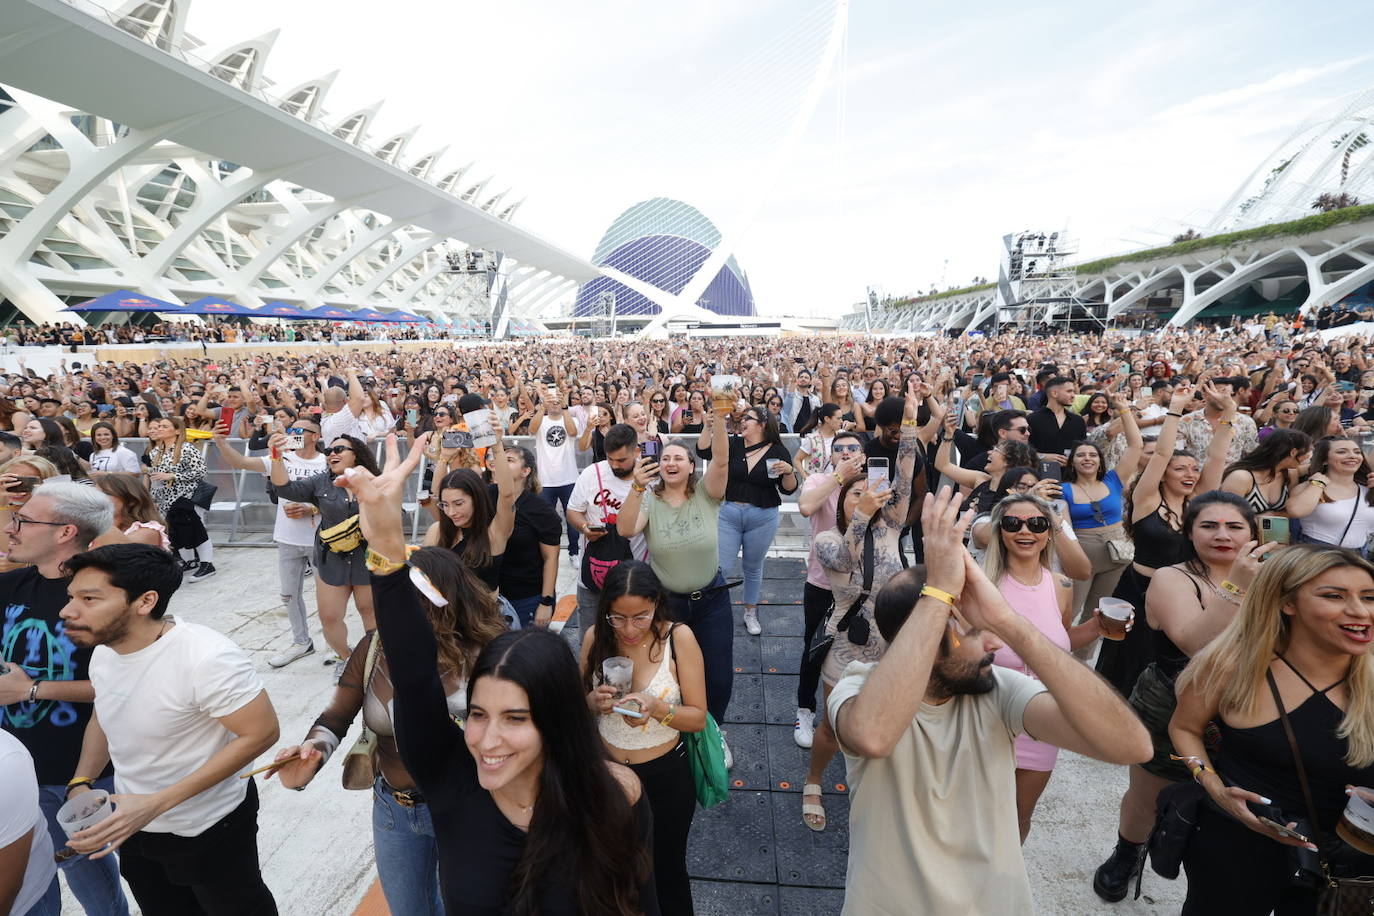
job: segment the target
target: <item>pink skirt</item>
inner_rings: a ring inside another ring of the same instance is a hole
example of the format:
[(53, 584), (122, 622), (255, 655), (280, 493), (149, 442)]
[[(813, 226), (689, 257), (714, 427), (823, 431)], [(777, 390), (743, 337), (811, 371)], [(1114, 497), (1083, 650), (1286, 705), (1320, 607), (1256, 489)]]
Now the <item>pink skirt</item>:
[(1023, 732), (1016, 737), (1015, 742), (1016, 765), (1018, 769), (1046, 772), (1052, 771), (1055, 765), (1059, 748), (1053, 745), (1033, 739)]

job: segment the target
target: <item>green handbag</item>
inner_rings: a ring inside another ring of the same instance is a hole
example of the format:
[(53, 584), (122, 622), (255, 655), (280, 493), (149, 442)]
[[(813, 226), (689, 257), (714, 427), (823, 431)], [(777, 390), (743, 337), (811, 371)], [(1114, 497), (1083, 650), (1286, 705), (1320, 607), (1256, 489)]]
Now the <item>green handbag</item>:
[(696, 797), (701, 807), (707, 808), (725, 801), (728, 796), (728, 773), (725, 765), (723, 740), (715, 719), (708, 713), (705, 728), (700, 732), (683, 734), (694, 777)]

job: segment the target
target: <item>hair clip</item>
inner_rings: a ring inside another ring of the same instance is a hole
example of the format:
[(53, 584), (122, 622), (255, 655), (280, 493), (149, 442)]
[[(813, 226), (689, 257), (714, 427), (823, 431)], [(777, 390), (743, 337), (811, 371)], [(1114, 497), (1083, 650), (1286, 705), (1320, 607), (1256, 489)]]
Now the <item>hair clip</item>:
[(449, 603), (424, 572), (415, 566), (410, 566), (409, 577), (411, 582), (422, 595), (437, 607), (445, 607)]

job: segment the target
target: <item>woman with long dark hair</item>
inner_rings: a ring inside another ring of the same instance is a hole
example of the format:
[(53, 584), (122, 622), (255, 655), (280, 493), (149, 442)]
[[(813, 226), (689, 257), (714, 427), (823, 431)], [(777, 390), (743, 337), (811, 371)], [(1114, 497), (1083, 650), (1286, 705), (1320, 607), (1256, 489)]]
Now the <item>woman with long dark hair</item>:
[(365, 562), (367, 544), (364, 539), (352, 537), (329, 544), (323, 538), (358, 515), (358, 508), (345, 489), (336, 486), (336, 480), (350, 468), (362, 468), (375, 473), (377, 465), (371, 449), (361, 439), (351, 436), (337, 436), (324, 451), (326, 461), (326, 471), (299, 480), (291, 481), (282, 456), (286, 454), (286, 434), (277, 432), (269, 441), (272, 451), (271, 480), (279, 499), (313, 505), (320, 511), (320, 523), (316, 530), (314, 563), (318, 573), (316, 585), (318, 612), (325, 641), (335, 653), (334, 664), (342, 664), (352, 652), (345, 615), (350, 595), (367, 632), (374, 629), (373, 600)]
[(424, 597), (407, 564), (401, 505), (404, 484), (421, 457), (415, 450), (380, 477), (356, 470), (341, 482), (356, 495), (380, 609), (379, 632), (392, 676), (397, 746), (403, 763), (431, 808), (445, 908), (450, 913), (506, 913), (529, 916), (539, 913), (659, 914), (652, 873), (649, 806), (635, 773), (609, 759), (588, 707), (576, 660), (563, 637), (535, 627), (501, 635), (482, 648), (469, 678), (468, 715), (463, 727), (452, 721), (438, 664), (434, 631), (421, 605)]
[(138, 474), (141, 469), (137, 456), (129, 449), (120, 445), (118, 435), (114, 425), (106, 421), (99, 421), (92, 427), (90, 437), (93, 450), (89, 460), (92, 477), (107, 473), (115, 473)]
[[(514, 522), (499, 569), (499, 590), (502, 597), (508, 600), (523, 628), (535, 624), (547, 626), (554, 610), (562, 523), (554, 507), (541, 496), (542, 487), (533, 453), (525, 447), (514, 446), (504, 451), (504, 457), (519, 492), (513, 506)], [(497, 460), (493, 450), (492, 461)]]
[[(375, 630), (365, 635), (350, 655), (328, 707), (319, 716), (301, 744), (278, 751), (275, 761), (292, 761), (275, 772), (285, 788), (300, 789), (309, 784), (339, 746), (358, 713), (377, 738), (377, 777), (372, 787), (374, 851), (384, 894), (391, 913), (443, 916), (432, 810), (400, 758), (391, 706), (396, 695), (386, 652), (375, 652), (370, 678), (365, 678), (367, 658), (378, 635)], [(421, 593), (420, 606), (424, 609), (437, 650), (435, 659), (448, 713), (460, 719), (467, 715), (469, 678), (481, 649), (506, 630), (493, 596), (449, 550), (422, 548), (411, 553), (408, 562), (434, 594)]]
[(672, 432), (684, 434), (699, 434), (704, 427), (706, 410), (706, 394), (699, 390), (688, 391), (684, 407), (674, 412)]
[(1222, 630), (1237, 610), (1239, 599), (1258, 573), (1260, 561), (1276, 544), (1259, 545), (1255, 513), (1241, 496), (1214, 490), (1189, 500), (1183, 518), (1184, 556), (1180, 563), (1156, 570), (1148, 587), (1145, 603), (1149, 637), (1153, 645), (1153, 661), (1142, 671), (1129, 695), (1130, 704), (1150, 732), (1155, 749), (1151, 760), (1130, 768), (1129, 785), (1120, 805), (1117, 848), (1094, 874), (1094, 890), (1110, 903), (1123, 899), (1155, 820), (1157, 794), (1171, 783), (1187, 778), (1188, 772), (1169, 756), (1173, 751), (1167, 728), (1175, 706), (1175, 681), (1189, 660)]
[(806, 477), (832, 469), (831, 445), (836, 434), (843, 429), (840, 405), (832, 403), (826, 403), (813, 410), (803, 427), (798, 431), (801, 435), (795, 462), (800, 478), (804, 481)]
[[(762, 406), (752, 406), (742, 412), (739, 421), (740, 435), (729, 438), (727, 489), (719, 514), (718, 546), (720, 571), (729, 574), (742, 550), (744, 622), (747, 630), (752, 636), (762, 633), (756, 610), (761, 593), (763, 563), (778, 528), (781, 495), (794, 493), (800, 485), (792, 465), (793, 457), (782, 442), (775, 418)], [(713, 460), (713, 453), (704, 431), (698, 442), (698, 455), (708, 461)], [(715, 415), (715, 422), (724, 422), (724, 417)]]
[[(1374, 599), (1374, 567), (1347, 550), (1298, 546), (1278, 551), (1266, 561), (1230, 622), (1192, 661), (1177, 680), (1177, 707), (1168, 729), (1177, 754), (1208, 794), (1182, 861), (1189, 880), (1183, 914), (1226, 913), (1240, 915), (1317, 913), (1326, 865), (1334, 878), (1374, 874), (1374, 859), (1337, 838), (1338, 821), (1351, 793), (1371, 801), (1369, 790), (1349, 788), (1374, 785), (1374, 668), (1369, 651)], [(1307, 858), (1310, 881), (1296, 882), (1292, 845), (1315, 853), (1320, 843), (1322, 853)], [(1309, 842), (1261, 822), (1259, 813), (1286, 828), (1297, 827)], [(1220, 746), (1204, 742), (1204, 732), (1216, 728)], [(1365, 912), (1367, 893), (1356, 907), (1339, 912)], [(1310, 788), (1311, 813), (1299, 771)], [(1289, 726), (1298, 738), (1293, 743), (1286, 736)]]
[[(629, 561), (620, 563), (607, 574), (600, 597), (595, 626), (583, 637), (581, 653), (583, 687), (603, 740), (612, 757), (630, 767), (640, 779), (654, 814), (654, 869), (662, 913), (689, 916), (694, 912), (686, 861), (688, 838), (695, 807), (693, 770), (680, 733), (701, 731), (706, 725), (706, 691), (702, 651), (688, 626), (673, 621), (666, 593), (648, 563)], [(631, 688), (622, 695), (603, 678), (602, 662), (611, 657), (627, 657), (633, 662)], [(637, 718), (614, 711), (615, 706), (642, 712)]]
[[(494, 592), (498, 591), (502, 559), (515, 522), (514, 505), (519, 494), (506, 459), (502, 437), (498, 434), (491, 448), (490, 471), (499, 491), (494, 501), (485, 482), (477, 471), (465, 468), (448, 471), (437, 488), (439, 519), (427, 529), (424, 540), (425, 546), (443, 546), (460, 555), (468, 567)], [(445, 455), (458, 450), (444, 449)]]
[(1371, 469), (1359, 443), (1346, 435), (1320, 439), (1313, 448), (1310, 475), (1292, 494), (1286, 507), (1287, 516), (1302, 519), (1302, 537), (1304, 541), (1364, 551), (1374, 531), (1374, 490), (1371, 486)]
[(1289, 501), (1290, 494), (1298, 482), (1299, 469), (1311, 454), (1313, 440), (1305, 434), (1293, 429), (1275, 429), (1259, 446), (1229, 465), (1224, 471), (1221, 489), (1239, 495), (1247, 501), (1256, 514), (1282, 514)]
[(66, 434), (62, 426), (53, 419), (46, 417), (33, 417), (25, 425), (19, 436), (26, 449), (31, 451), (43, 445), (58, 446), (66, 446)]

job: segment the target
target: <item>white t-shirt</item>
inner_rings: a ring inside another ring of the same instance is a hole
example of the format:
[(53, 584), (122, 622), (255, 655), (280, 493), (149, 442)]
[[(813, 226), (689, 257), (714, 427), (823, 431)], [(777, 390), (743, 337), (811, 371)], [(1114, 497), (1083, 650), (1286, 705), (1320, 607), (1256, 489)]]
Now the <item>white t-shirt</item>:
[(11, 910), (15, 914), (27, 913), (41, 899), (56, 874), (52, 843), (46, 819), (40, 808), (38, 787), (32, 757), (22, 743), (8, 731), (0, 730), (0, 848), (7, 847), (31, 833), (28, 859), (23, 881)]
[(546, 416), (541, 422), (534, 440), (537, 470), (541, 484), (546, 487), (557, 487), (575, 483), (578, 478), (576, 459), (576, 441), (574, 435), (567, 432), (561, 415), (557, 418)]
[[(1036, 680), (994, 665), (995, 688), (987, 694), (957, 696), (940, 705), (923, 704), (887, 759), (868, 759), (845, 753), (851, 797), (849, 824), (850, 841), (843, 916), (903, 916), (914, 913), (963, 914), (1030, 913), (1034, 910), (1020, 845), (1016, 809), (1014, 737), (1023, 730), (1022, 719), (1027, 703), (1045, 688)], [(831, 693), (826, 710), (832, 723), (841, 705), (858, 695), (876, 664), (851, 663)]]
[[(279, 500), (272, 539), (278, 543), (296, 546), (311, 546), (314, 542), (314, 534), (319, 521), (318, 514), (296, 519), (288, 517), (285, 511), (288, 500)], [(327, 467), (325, 455), (317, 453), (313, 459), (300, 458), (295, 452), (288, 451), (283, 453), (283, 463), (289, 480), (294, 481), (304, 479), (325, 471)], [(263, 457), (264, 473), (271, 475), (271, 457)]]
[(368, 438), (367, 430), (363, 427), (358, 418), (353, 415), (346, 404), (342, 409), (333, 414), (323, 417), (320, 424), (321, 430), (321, 442), (323, 446), (327, 446), (340, 436), (349, 435), (366, 442)]
[[(236, 736), (216, 720), (238, 711), (265, 690), (249, 655), (221, 633), (191, 622), (179, 621), (159, 639), (138, 652), (120, 654), (105, 645), (95, 648), (88, 671), (96, 694), (95, 711), (108, 742), (118, 793), (149, 794), (171, 786), (197, 770)], [(195, 837), (212, 826), (244, 801), (247, 783), (234, 774), (151, 821), (145, 831)]]
[[(617, 477), (607, 461), (603, 460), (584, 469), (580, 474), (567, 503), (567, 509), (583, 513), (589, 523), (604, 522), (608, 528), (615, 525), (620, 510), (629, 492), (633, 477)], [(642, 533), (631, 539), (631, 551), (637, 559), (645, 559), (649, 553)]]
[(138, 473), (142, 470), (137, 456), (130, 450), (121, 445), (114, 449), (105, 449), (94, 452), (91, 456), (89, 462), (91, 471), (104, 472)]

